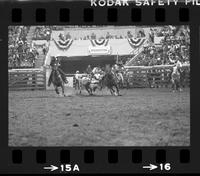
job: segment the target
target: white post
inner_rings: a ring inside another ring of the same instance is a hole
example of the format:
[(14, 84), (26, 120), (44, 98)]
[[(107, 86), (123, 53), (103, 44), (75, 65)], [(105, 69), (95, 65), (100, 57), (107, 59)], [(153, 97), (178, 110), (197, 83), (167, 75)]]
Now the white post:
[(51, 68), (47, 67), (46, 66), (45, 72), (46, 70), (46, 90), (53, 90), (54, 88), (52, 84), (51, 85), (49, 88), (48, 83), (48, 82), (51, 72)]

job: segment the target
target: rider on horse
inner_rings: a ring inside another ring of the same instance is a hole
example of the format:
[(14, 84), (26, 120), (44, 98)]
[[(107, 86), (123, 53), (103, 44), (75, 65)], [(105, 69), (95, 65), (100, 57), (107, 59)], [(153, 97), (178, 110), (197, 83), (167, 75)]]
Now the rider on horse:
[(93, 75), (91, 65), (88, 65), (87, 70), (86, 68), (86, 72), (89, 76), (91, 80)]
[(122, 62), (117, 61), (115, 64), (114, 66), (113, 64), (112, 71), (113, 75), (116, 77), (122, 88), (123, 86), (124, 79), (123, 76), (124, 70), (125, 70)]
[(52, 79), (53, 71), (58, 71), (58, 73), (59, 73), (61, 77), (63, 82), (66, 83), (67, 83), (66, 75), (65, 74), (61, 68), (60, 67), (60, 63), (57, 57), (53, 57), (50, 64), (52, 71), (50, 75), (48, 85), (50, 86)]

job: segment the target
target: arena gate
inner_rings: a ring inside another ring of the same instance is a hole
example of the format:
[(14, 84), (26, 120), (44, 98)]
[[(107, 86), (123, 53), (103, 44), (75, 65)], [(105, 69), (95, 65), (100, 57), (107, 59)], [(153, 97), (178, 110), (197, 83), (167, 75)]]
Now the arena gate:
[(13, 70), (9, 70), (8, 75), (9, 78), (8, 83), (9, 90), (46, 90), (46, 72), (42, 69), (11, 69)]
[[(171, 87), (171, 81), (170, 83), (171, 78), (172, 68), (171, 64), (166, 66), (126, 66), (126, 69), (128, 69), (129, 75), (129, 81), (130, 87), (135, 87), (139, 88), (152, 87), (156, 88), (165, 87)], [(182, 66), (184, 67), (182, 68), (185, 72), (182, 79), (182, 86), (187, 87), (191, 86), (190, 85), (190, 65), (187, 64)]]

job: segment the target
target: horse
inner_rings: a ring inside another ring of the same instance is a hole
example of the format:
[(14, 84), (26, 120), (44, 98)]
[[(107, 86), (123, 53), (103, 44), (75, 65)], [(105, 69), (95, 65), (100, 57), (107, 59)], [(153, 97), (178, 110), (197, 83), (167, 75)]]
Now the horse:
[(88, 75), (84, 75), (80, 77), (77, 79), (76, 89), (80, 90), (79, 91), (79, 94), (81, 94), (83, 88), (85, 88), (89, 94), (90, 95), (92, 95), (92, 90), (89, 85), (90, 85), (91, 81), (90, 77)]
[(100, 91), (100, 81), (102, 77), (100, 74), (94, 74), (91, 78), (91, 75), (83, 75), (83, 76), (78, 78), (77, 80), (77, 84), (76, 85), (78, 86), (76, 86), (79, 91), (79, 94), (81, 94), (81, 91), (84, 87), (89, 94), (90, 95), (94, 95), (92, 94), (96, 91), (97, 87)]
[(123, 88), (124, 86), (125, 81), (124, 76), (124, 74), (123, 73), (118, 71), (119, 72), (115, 72), (113, 73), (116, 77), (117, 83), (119, 88)]
[(61, 69), (59, 67), (59, 63), (57, 62), (53, 62), (55, 63), (51, 64), (52, 68), (52, 71), (48, 81), (48, 86), (52, 85), (51, 84), (52, 82), (55, 89), (55, 92), (59, 95), (61, 96), (59, 92), (58, 87), (61, 87), (62, 91), (62, 95), (65, 97), (66, 96), (64, 90), (64, 86), (65, 82), (67, 85), (68, 81), (65, 76)]
[(174, 92), (177, 90), (182, 91), (181, 86), (181, 75), (178, 67), (176, 65), (175, 68), (174, 66), (171, 74), (171, 79), (173, 93)]
[(100, 91), (103, 87), (107, 87), (110, 91), (112, 96), (114, 93), (114, 95), (119, 96), (119, 89), (116, 76), (111, 72), (107, 72), (109, 73), (105, 73), (100, 81), (100, 87), (101, 85)]

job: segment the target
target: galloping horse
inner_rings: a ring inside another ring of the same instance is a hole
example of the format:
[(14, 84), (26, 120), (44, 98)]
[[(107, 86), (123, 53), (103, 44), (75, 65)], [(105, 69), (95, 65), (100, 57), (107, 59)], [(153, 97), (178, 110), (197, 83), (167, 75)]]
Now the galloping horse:
[(125, 83), (125, 77), (124, 79), (125, 75), (125, 70), (123, 66), (121, 64), (120, 66), (116, 64), (112, 66), (114, 67), (111, 68), (111, 72), (112, 72), (117, 82), (119, 88), (123, 88)]
[(109, 72), (107, 73), (105, 73), (100, 82), (101, 88), (102, 89), (103, 87), (107, 87), (110, 91), (112, 95), (115, 94), (113, 95), (119, 96), (119, 88), (118, 86), (117, 79), (114, 75), (113, 73)]
[(176, 66), (172, 68), (174, 69), (173, 70), (171, 75), (172, 89), (174, 93), (176, 89), (177, 90), (182, 91), (181, 86), (181, 75), (177, 66)]
[(116, 78), (117, 83), (119, 88), (123, 88), (124, 86), (124, 77), (122, 72), (116, 71), (118, 72), (113, 72), (113, 74)]
[(68, 81), (65, 76), (64, 72), (59, 68), (59, 63), (56, 61), (55, 61), (51, 63), (52, 69), (52, 71), (48, 81), (48, 86), (52, 85), (50, 84), (53, 83), (53, 85), (57, 94), (60, 95), (58, 88), (59, 87), (61, 87), (62, 91), (62, 95), (65, 96), (66, 96), (64, 92), (64, 86), (65, 82), (67, 85)]

